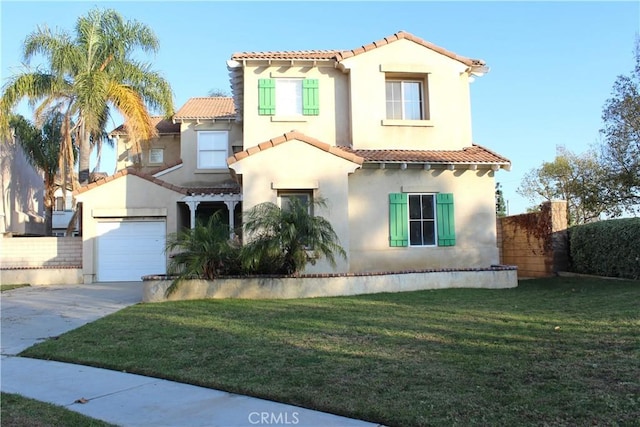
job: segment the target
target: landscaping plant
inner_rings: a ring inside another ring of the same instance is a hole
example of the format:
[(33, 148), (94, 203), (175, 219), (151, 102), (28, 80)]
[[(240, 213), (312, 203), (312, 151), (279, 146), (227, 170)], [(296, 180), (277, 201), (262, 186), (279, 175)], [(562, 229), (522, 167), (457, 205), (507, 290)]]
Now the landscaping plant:
[[(325, 257), (332, 266), (336, 265), (335, 254), (346, 259), (346, 252), (339, 244), (339, 240), (329, 221), (320, 216), (314, 216), (310, 211), (310, 206), (306, 203), (297, 198), (291, 198), (288, 207), (283, 209), (272, 203), (266, 202), (255, 206), (249, 210), (246, 216), (244, 225), (245, 237), (248, 241), (242, 249), (242, 261), (244, 269), (252, 273), (273, 274), (298, 274), (304, 270), (308, 262), (315, 263), (316, 258)], [(315, 206), (327, 206), (323, 199), (315, 200)]]

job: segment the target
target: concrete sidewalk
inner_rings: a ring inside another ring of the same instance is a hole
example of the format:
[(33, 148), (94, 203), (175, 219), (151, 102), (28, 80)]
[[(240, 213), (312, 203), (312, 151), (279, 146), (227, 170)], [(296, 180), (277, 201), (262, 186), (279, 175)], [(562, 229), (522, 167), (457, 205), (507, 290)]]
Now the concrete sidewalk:
[(15, 393), (41, 401), (53, 403), (94, 418), (122, 426), (138, 426), (197, 427), (201, 426), (220, 427), (238, 427), (262, 425), (326, 427), (375, 426), (374, 424), (260, 399), (148, 377), (77, 365), (17, 357), (2, 357), (2, 392)]
[(88, 416), (122, 426), (157, 426), (178, 427), (217, 426), (224, 427), (247, 426), (307, 426), (312, 427), (335, 426), (377, 426), (375, 424), (256, 398), (154, 378), (79, 365), (17, 357), (18, 353), (34, 344), (76, 328), (123, 308), (141, 301), (142, 287), (140, 282), (19, 288), (0, 294), (1, 322), (1, 374), (0, 389), (4, 392), (15, 393), (34, 399), (59, 405)]

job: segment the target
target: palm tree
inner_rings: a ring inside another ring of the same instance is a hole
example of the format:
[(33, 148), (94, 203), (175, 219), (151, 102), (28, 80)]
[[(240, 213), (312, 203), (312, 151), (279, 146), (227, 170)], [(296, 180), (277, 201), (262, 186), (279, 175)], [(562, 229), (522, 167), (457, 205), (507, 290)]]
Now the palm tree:
[(218, 212), (208, 218), (208, 222), (197, 221), (195, 227), (191, 229), (185, 229), (178, 233), (173, 233), (168, 236), (166, 247), (167, 252), (178, 251), (170, 257), (168, 269), (169, 274), (177, 276), (166, 292), (167, 296), (176, 290), (180, 280), (192, 278), (214, 279), (217, 275), (239, 274), (240, 270), (239, 254), (240, 250), (239, 244), (229, 239), (230, 227), (222, 221)]
[[(60, 185), (56, 180), (60, 171), (66, 168), (60, 166), (67, 163), (61, 148), (63, 115), (59, 113), (49, 115), (41, 130), (37, 128), (20, 115), (13, 116), (10, 120), (10, 124), (30, 164), (43, 173), (45, 192), (44, 198), (46, 235), (50, 236), (52, 232), (52, 222), (53, 208), (55, 201), (55, 192)], [(75, 159), (75, 153), (72, 153), (73, 159)], [(66, 184), (64, 179), (62, 185)]]
[(147, 64), (134, 59), (132, 55), (138, 50), (149, 53), (157, 53), (159, 42), (151, 28), (136, 21), (127, 21), (115, 10), (92, 9), (87, 15), (78, 18), (73, 34), (58, 29), (55, 33), (46, 27), (39, 27), (27, 36), (22, 50), (26, 64), (37, 55), (42, 55), (47, 60), (46, 69), (28, 69), (11, 77), (3, 88), (0, 104), (0, 131), (8, 132), (8, 113), (23, 99), (28, 99), (32, 105), (38, 105), (35, 111), (36, 117), (55, 107), (65, 115), (62, 127), (63, 143), (70, 146), (74, 135), (79, 148), (79, 180), (82, 185), (88, 182), (91, 140), (97, 141), (104, 132), (112, 107), (124, 117), (126, 131), (134, 144), (151, 139), (156, 133), (150, 119), (149, 109), (160, 110), (168, 117), (174, 112), (171, 88), (167, 81)]
[[(247, 269), (264, 273), (287, 274), (298, 274), (304, 270), (308, 262), (314, 263), (317, 257), (325, 257), (334, 268), (336, 264), (334, 253), (346, 259), (346, 253), (339, 243), (338, 237), (331, 225), (324, 217), (312, 215), (307, 204), (297, 198), (291, 198), (287, 208), (282, 209), (271, 202), (260, 203), (248, 211), (244, 225), (245, 235), (249, 241), (244, 247), (242, 253), (243, 266)], [(324, 200), (316, 200), (315, 205), (320, 206), (326, 206)]]

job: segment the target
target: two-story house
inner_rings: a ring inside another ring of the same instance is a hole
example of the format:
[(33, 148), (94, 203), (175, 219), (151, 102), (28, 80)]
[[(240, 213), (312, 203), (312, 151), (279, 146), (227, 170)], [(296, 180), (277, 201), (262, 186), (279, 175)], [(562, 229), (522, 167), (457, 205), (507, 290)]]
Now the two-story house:
[[(459, 56), (403, 31), (381, 40), (352, 50), (235, 53), (227, 63), (234, 98), (193, 98), (174, 115), (172, 123), (180, 125), (179, 138), (162, 136), (143, 149), (139, 164), (80, 191), (77, 198), (83, 202), (85, 281), (117, 279), (110, 272), (120, 262), (124, 269), (144, 262), (137, 258), (143, 240), (130, 232), (156, 223), (148, 238), (162, 244), (167, 233), (192, 224), (197, 216), (222, 209), (232, 226), (239, 226), (242, 212), (266, 200), (283, 205), (289, 197), (326, 200), (326, 207), (313, 211), (331, 222), (349, 256), (334, 269), (322, 261), (308, 268), (308, 272), (368, 272), (418, 269), (487, 267), (498, 262), (495, 225), (494, 173), (511, 165), (507, 159), (472, 142), (469, 80), (488, 71), (484, 61)], [(163, 253), (145, 274), (163, 272), (167, 255)], [(123, 142), (119, 155), (129, 159)], [(166, 154), (179, 151), (180, 159)]]
[(7, 236), (44, 236), (46, 231), (44, 213), (44, 183), (42, 173), (36, 169), (30, 164), (17, 136), (13, 135), (8, 140), (0, 141), (0, 189), (2, 190), (0, 208), (0, 238)]

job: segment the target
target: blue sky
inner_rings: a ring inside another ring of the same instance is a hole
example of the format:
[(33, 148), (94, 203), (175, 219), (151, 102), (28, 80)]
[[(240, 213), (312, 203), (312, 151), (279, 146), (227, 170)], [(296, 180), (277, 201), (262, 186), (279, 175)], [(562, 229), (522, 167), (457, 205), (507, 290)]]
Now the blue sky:
[[(634, 63), (634, 40), (640, 29), (640, 2), (356, 2), (216, 2), (212, 1), (174, 2), (56, 2), (4, 1), (0, 2), (1, 26), (1, 81), (17, 70), (21, 62), (20, 47), (26, 35), (42, 24), (71, 30), (77, 17), (95, 6), (115, 8), (129, 19), (136, 19), (152, 27), (160, 40), (160, 51), (152, 60), (154, 68), (162, 72), (172, 85), (177, 109), (190, 97), (204, 96), (212, 89), (230, 90), (225, 61), (236, 51), (326, 49), (351, 49), (404, 30), (461, 55), (485, 60), (492, 71), (471, 85), (474, 141), (508, 157), (513, 163), (512, 171), (497, 173), (497, 181), (502, 183), (511, 214), (523, 212), (532, 204), (515, 192), (527, 171), (553, 159), (559, 144), (579, 154), (598, 142), (602, 108), (618, 75), (631, 73)], [(114, 163), (113, 159), (104, 163), (102, 169), (112, 173)]]

